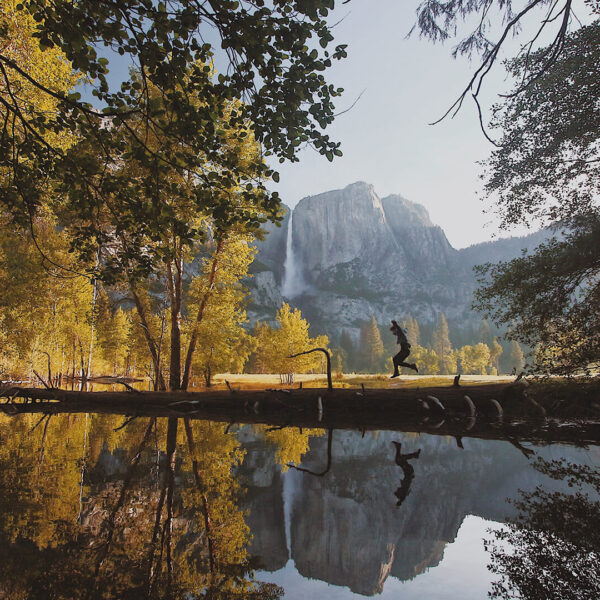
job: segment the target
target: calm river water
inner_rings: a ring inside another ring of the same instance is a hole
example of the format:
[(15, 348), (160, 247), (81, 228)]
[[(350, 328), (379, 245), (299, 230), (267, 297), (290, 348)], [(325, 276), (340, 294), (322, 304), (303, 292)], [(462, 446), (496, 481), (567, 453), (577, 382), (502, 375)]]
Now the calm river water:
[(56, 415), (48, 418), (38, 415), (0, 416), (0, 599), (151, 598), (348, 599), (369, 596), (407, 600), (414, 599), (552, 598), (585, 600), (600, 598), (600, 466), (600, 448), (451, 438), (398, 432), (368, 432), (280, 429), (189, 420), (138, 418), (131, 421), (112, 415)]

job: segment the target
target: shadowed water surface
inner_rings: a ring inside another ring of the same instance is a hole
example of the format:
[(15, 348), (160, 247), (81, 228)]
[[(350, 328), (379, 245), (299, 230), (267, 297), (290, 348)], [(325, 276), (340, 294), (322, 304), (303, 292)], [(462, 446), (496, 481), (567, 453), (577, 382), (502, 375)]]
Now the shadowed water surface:
[(474, 598), (599, 598), (597, 568), (600, 545), (599, 448), (570, 445), (534, 445), (392, 432), (361, 432), (232, 425), (184, 419), (65, 414), (52, 416), (26, 415), (0, 416), (0, 598), (263, 598), (444, 598), (449, 600)]

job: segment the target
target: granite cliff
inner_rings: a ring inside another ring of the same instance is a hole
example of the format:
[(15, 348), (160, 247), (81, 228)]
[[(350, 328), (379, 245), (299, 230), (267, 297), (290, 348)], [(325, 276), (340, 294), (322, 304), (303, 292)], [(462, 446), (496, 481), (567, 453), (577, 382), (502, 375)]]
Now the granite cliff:
[(477, 321), (480, 317), (471, 310), (472, 295), (476, 285), (472, 265), (489, 260), (507, 259), (517, 255), (522, 247), (532, 244), (528, 237), (477, 245), (463, 250), (454, 249), (439, 226), (432, 223), (426, 208), (397, 195), (380, 198), (370, 184), (358, 182), (341, 189), (301, 199), (292, 213), (287, 207), (281, 226), (270, 225), (265, 240), (258, 243), (258, 254), (252, 270), (254, 276), (249, 282), (252, 298), (249, 314), (252, 320), (271, 320), (284, 299), (298, 307), (314, 326), (334, 338), (342, 328), (357, 332), (360, 324), (374, 315), (379, 323), (387, 322), (391, 315), (411, 314), (422, 322), (432, 322), (440, 312), (457, 321)]

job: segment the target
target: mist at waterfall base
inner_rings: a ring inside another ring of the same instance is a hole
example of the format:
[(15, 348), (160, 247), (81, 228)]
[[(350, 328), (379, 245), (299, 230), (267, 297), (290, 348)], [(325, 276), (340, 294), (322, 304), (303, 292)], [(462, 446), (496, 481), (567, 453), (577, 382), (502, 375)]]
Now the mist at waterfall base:
[(284, 273), (282, 283), (282, 296), (288, 299), (292, 299), (298, 296), (308, 289), (305, 281), (302, 268), (294, 249), (293, 230), (293, 210), (290, 210), (290, 214), (287, 231), (286, 244), (286, 254), (284, 264)]

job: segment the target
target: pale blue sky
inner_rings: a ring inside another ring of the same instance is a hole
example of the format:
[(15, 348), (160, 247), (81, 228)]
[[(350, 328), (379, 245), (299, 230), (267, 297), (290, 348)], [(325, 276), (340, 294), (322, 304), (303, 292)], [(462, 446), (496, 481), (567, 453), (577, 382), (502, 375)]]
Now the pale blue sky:
[[(300, 153), (300, 163), (275, 165), (281, 175), (280, 184), (276, 187), (285, 203), (293, 207), (302, 197), (341, 187), (360, 180), (373, 184), (379, 196), (398, 193), (427, 207), (433, 221), (444, 229), (451, 243), (458, 248), (489, 239), (498, 231), (493, 214), (483, 214), (492, 203), (479, 200), (481, 167), (476, 162), (487, 157), (492, 147), (480, 132), (475, 105), (467, 101), (457, 117), (434, 126), (427, 124), (439, 118), (459, 95), (477, 64), (466, 59), (452, 59), (452, 43), (436, 45), (415, 35), (405, 39), (414, 22), (417, 3), (397, 0), (353, 0), (345, 6), (338, 2), (333, 21), (348, 15), (334, 30), (336, 42), (348, 44), (349, 57), (332, 67), (329, 77), (335, 85), (347, 90), (342, 100), (338, 100), (340, 109), (347, 108), (364, 89), (364, 94), (352, 110), (340, 116), (328, 131), (332, 138), (342, 142), (343, 157), (331, 163), (310, 148)], [(482, 97), (484, 105), (490, 106), (507, 87), (504, 69), (499, 64), (488, 78)], [(511, 39), (507, 45), (509, 53), (515, 51), (521, 42)], [(525, 228), (501, 233), (500, 237), (525, 233)], [(533, 16), (532, 25), (539, 24), (541, 12)], [(585, 12), (581, 2), (578, 16), (583, 19)], [(529, 31), (525, 26), (523, 36)]]

